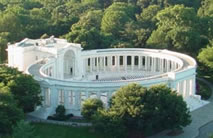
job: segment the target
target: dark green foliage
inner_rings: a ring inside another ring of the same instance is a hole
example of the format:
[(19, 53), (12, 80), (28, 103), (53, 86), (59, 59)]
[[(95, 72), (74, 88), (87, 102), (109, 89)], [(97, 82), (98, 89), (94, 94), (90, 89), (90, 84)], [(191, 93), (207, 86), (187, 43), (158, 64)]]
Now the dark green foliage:
[[(210, 0), (153, 0), (0, 0), (0, 53), (0, 63), (5, 62), (7, 57), (6, 54), (7, 43), (9, 42), (13, 43), (21, 40), (26, 37), (31, 38), (38, 38), (44, 34), (52, 35), (68, 39), (68, 41), (76, 43), (81, 43), (84, 49), (97, 49), (114, 47), (119, 48), (125, 47), (138, 48), (165, 48), (178, 51), (190, 53), (191, 52), (193, 56), (197, 56), (199, 49), (203, 47), (213, 38), (212, 1)], [(163, 27), (162, 23), (164, 21), (169, 23)], [(175, 19), (178, 14), (179, 15), (179, 20)], [(199, 17), (196, 17), (197, 9)], [(170, 14), (165, 13), (166, 10)], [(177, 6), (178, 4), (183, 6)]]
[(197, 86), (196, 94), (200, 95), (202, 99), (207, 100), (211, 97), (212, 93), (212, 92), (208, 85), (203, 82), (198, 80), (196, 84)]
[(12, 138), (38, 138), (40, 137), (36, 136), (36, 134), (34, 126), (33, 126), (28, 122), (23, 121), (25, 120), (21, 120), (21, 122), (20, 120), (14, 128), (13, 126), (13, 131)]
[(32, 125), (35, 126), (36, 132), (42, 138), (112, 138), (107, 135), (103, 135), (102, 133), (93, 132), (90, 127), (76, 127), (66, 126), (54, 124), (37, 123)]
[[(119, 124), (124, 126), (124, 128), (120, 128), (119, 131), (122, 132), (125, 130), (131, 135), (136, 132), (141, 136), (145, 135), (149, 135), (160, 130), (169, 129), (180, 129), (191, 123), (191, 117), (189, 113), (189, 109), (188, 109), (186, 104), (181, 95), (179, 95), (174, 91), (164, 85), (156, 85), (149, 88), (145, 88), (138, 84), (133, 83), (126, 86), (120, 88), (115, 94), (112, 98), (110, 108), (107, 110), (100, 110), (94, 118), (95, 123), (94, 123), (97, 129), (101, 129), (101, 131), (110, 133), (109, 130), (113, 132), (112, 128)], [(120, 133), (117, 135), (122, 137)]]
[(10, 92), (14, 95), (14, 99), (17, 101), (18, 107), (20, 107), (25, 112), (29, 112), (33, 111), (35, 107), (41, 104), (41, 96), (38, 95), (41, 93), (40, 86), (38, 82), (34, 80), (32, 76), (25, 74), (23, 74), (16, 69), (5, 66), (1, 65), (3, 66), (0, 66), (0, 83), (2, 83), (6, 86), (9, 87)]
[(115, 112), (110, 112), (103, 110), (99, 110), (98, 113), (95, 114), (93, 118), (93, 126), (95, 130), (99, 132), (109, 136), (113, 138), (125, 138), (127, 135), (126, 129), (121, 118), (117, 117)]
[(192, 55), (196, 55), (199, 49), (205, 46), (207, 44), (202, 42), (204, 42), (204, 41), (199, 28), (199, 19), (194, 9), (193, 8), (185, 7), (182, 5), (175, 5), (177, 6), (167, 8), (158, 12), (157, 16), (156, 17), (159, 22), (156, 24), (158, 24), (158, 28), (154, 31), (152, 33), (148, 41), (148, 44), (153, 47), (158, 48), (164, 48), (174, 50), (185, 51), (190, 52), (194, 51)]
[(59, 105), (56, 109), (56, 116), (64, 116), (65, 114), (65, 107), (63, 105)]
[(9, 87), (11, 91), (18, 103), (18, 106), (22, 108), (24, 111), (25, 112), (32, 112), (36, 106), (41, 104), (41, 96), (38, 95), (41, 93), (40, 86), (37, 81), (35, 81), (30, 75), (20, 74), (22, 75), (18, 75), (16, 79), (11, 81), (8, 83), (8, 87)]
[(98, 110), (103, 108), (103, 104), (101, 100), (97, 99), (92, 99), (94, 98), (85, 100), (82, 106), (82, 110), (81, 112), (82, 116), (86, 119), (91, 120), (94, 114), (96, 114), (96, 113)]
[(24, 115), (22, 110), (18, 108), (16, 103), (12, 95), (6, 87), (3, 88), (3, 86), (1, 83), (0, 90), (0, 133), (2, 134), (11, 133), (12, 131), (12, 126), (16, 125), (16, 122), (22, 119), (23, 119)]
[(152, 123), (153, 126), (151, 127), (155, 128), (160, 127), (160, 126), (166, 129), (179, 129), (188, 125), (191, 123), (191, 117), (189, 113), (189, 109), (188, 109), (186, 104), (184, 100), (183, 102), (183, 98), (182, 95), (179, 95), (175, 92), (177, 91), (172, 91), (171, 89), (164, 85), (155, 85), (157, 86), (153, 86), (148, 90), (149, 92), (147, 102), (149, 106), (148, 105), (147, 110), (151, 110), (154, 111), (153, 116), (150, 118), (149, 118)]
[(190, 0), (138, 0), (137, 2), (137, 6), (138, 5), (144, 8), (145, 8), (151, 5), (158, 5), (162, 7), (168, 7), (173, 5), (182, 4), (188, 7), (192, 7), (197, 8), (200, 6), (200, 0), (192, 0), (194, 1)]
[(121, 33), (124, 29), (125, 24), (129, 22), (134, 19), (136, 18), (134, 16), (135, 12), (135, 7), (131, 5), (125, 3), (117, 2), (115, 3), (114, 3), (109, 7), (106, 9), (103, 17), (101, 23), (101, 30), (105, 33), (109, 33), (113, 35), (113, 36), (117, 38), (118, 37), (122, 34)]

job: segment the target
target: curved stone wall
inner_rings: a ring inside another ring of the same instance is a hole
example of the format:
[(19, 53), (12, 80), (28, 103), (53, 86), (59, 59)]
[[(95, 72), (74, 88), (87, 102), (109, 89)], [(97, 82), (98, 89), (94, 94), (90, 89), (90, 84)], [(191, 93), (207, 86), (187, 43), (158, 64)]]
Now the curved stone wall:
[[(166, 50), (136, 49), (126, 49), (122, 48), (120, 49), (108, 49), (84, 51), (78, 52), (78, 58), (76, 53), (68, 56), (66, 52), (70, 50), (65, 50), (61, 57), (50, 57), (32, 64), (28, 69), (28, 73), (33, 75), (39, 82), (41, 86), (44, 99), (43, 106), (38, 108), (35, 112), (31, 113), (38, 117), (45, 118), (49, 115), (54, 113), (56, 107), (60, 104), (65, 106), (67, 113), (72, 113), (76, 115), (80, 115), (81, 104), (86, 99), (91, 97), (101, 99), (107, 108), (108, 102), (113, 93), (122, 86), (135, 82), (147, 87), (156, 84), (166, 84), (173, 89), (182, 94), (186, 102), (189, 97), (194, 97), (200, 101), (200, 96), (195, 95), (195, 89), (196, 63), (194, 59), (186, 55), (179, 53)], [(192, 111), (195, 107), (191, 107), (190, 103), (188, 104)], [(64, 60), (64, 55), (66, 55), (66, 60)], [(63, 68), (58, 68), (59, 66)]]

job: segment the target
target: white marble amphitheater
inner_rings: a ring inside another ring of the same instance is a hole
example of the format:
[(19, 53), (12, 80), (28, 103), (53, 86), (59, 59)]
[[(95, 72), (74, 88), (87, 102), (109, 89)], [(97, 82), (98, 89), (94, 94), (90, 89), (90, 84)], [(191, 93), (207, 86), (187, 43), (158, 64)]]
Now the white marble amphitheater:
[(187, 104), (191, 111), (200, 107), (206, 103), (205, 101), (201, 100), (199, 96), (195, 94), (196, 89), (196, 61), (189, 56), (179, 53), (166, 50), (129, 48), (100, 49), (98, 50), (83, 50), (80, 44), (69, 43), (65, 40), (52, 37), (45, 39), (32, 40), (27, 38), (18, 43), (8, 45), (8, 64), (9, 66), (18, 68), (19, 70), (32, 75), (40, 84), (44, 101), (42, 106), (37, 107), (35, 111), (29, 114), (41, 118), (46, 118), (50, 115), (55, 113), (55, 110), (58, 105), (64, 105), (66, 109), (66, 113), (72, 113), (75, 115), (80, 115), (81, 105), (84, 100), (90, 97), (101, 99), (107, 107), (108, 102), (107, 102), (115, 91), (121, 87), (130, 83), (138, 83), (144, 86), (148, 87), (155, 84), (166, 84), (183, 96)]

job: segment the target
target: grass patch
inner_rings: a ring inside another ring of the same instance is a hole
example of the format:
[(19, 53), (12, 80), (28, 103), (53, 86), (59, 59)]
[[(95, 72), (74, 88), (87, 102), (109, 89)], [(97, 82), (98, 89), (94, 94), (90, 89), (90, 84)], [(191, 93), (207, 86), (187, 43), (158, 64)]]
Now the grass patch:
[(212, 94), (211, 89), (207, 84), (199, 80), (197, 80), (197, 82), (199, 85), (199, 92), (198, 90), (197, 94), (202, 96), (200, 97), (205, 100), (209, 99), (210, 98)]
[(37, 134), (42, 138), (107, 138), (107, 136), (104, 136), (99, 133), (93, 132), (90, 127), (76, 127), (62, 126), (53, 124), (37, 123), (36, 123), (31, 124), (35, 127), (36, 133)]

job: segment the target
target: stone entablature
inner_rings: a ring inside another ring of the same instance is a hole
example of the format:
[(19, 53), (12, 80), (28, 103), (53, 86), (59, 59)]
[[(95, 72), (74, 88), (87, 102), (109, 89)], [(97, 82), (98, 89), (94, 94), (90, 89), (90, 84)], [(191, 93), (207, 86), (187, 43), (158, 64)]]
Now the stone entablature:
[[(8, 46), (8, 66), (16, 67), (20, 70), (30, 74), (40, 83), (42, 90), (42, 94), (44, 98), (43, 106), (39, 107), (31, 114), (41, 118), (45, 118), (49, 115), (54, 113), (55, 109), (59, 104), (63, 104), (65, 106), (67, 113), (73, 113), (76, 115), (80, 115), (81, 103), (86, 99), (90, 97), (95, 97), (100, 99), (104, 102), (105, 106), (108, 106), (108, 101), (114, 92), (122, 86), (135, 82), (147, 87), (151, 86), (151, 85), (164, 83), (182, 95), (186, 101), (190, 109), (193, 110), (201, 106), (203, 103), (195, 93), (195, 89), (196, 69), (197, 65), (195, 60), (189, 56), (179, 53), (165, 50), (130, 48), (126, 48), (104, 49), (83, 51), (79, 44), (68, 43), (65, 39), (57, 39), (52, 37), (48, 39), (39, 39), (37, 40), (25, 39), (19, 43)], [(192, 102), (196, 101), (195, 104)]]

